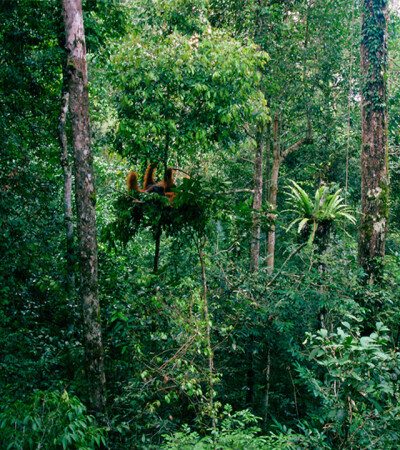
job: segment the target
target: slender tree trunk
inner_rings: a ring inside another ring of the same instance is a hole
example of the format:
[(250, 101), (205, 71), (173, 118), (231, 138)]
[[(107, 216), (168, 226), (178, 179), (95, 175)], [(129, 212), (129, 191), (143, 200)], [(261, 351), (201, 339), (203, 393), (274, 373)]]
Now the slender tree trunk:
[(77, 212), (77, 226), (79, 250), (80, 294), (83, 310), (83, 339), (85, 348), (86, 370), (88, 381), (90, 408), (96, 415), (101, 415), (105, 409), (105, 383), (103, 353), (100, 322), (98, 287), (97, 252), (97, 234), (95, 218), (95, 194), (93, 160), (91, 145), (86, 53), (81, 0), (63, 0), (63, 13), (66, 37), (67, 61), (67, 76), (70, 100), (69, 105), (74, 153), (75, 177), (75, 196)]
[(208, 355), (209, 397), (209, 407), (211, 422), (213, 429), (216, 430), (216, 411), (214, 403), (214, 397), (215, 393), (214, 384), (214, 355), (211, 344), (211, 328), (212, 324), (209, 312), (208, 301), (206, 270), (204, 256), (204, 249), (206, 242), (206, 237), (200, 238), (197, 246), (201, 267), (203, 287), (203, 296), (204, 318), (206, 325), (206, 342)]
[(268, 346), (267, 355), (267, 365), (265, 369), (265, 386), (264, 393), (263, 414), (263, 418), (264, 426), (265, 430), (267, 428), (269, 409), (269, 402), (270, 384), (271, 362), (271, 348), (272, 347)]
[(253, 219), (252, 230), (251, 253), (251, 270), (256, 271), (259, 263), (261, 230), (259, 214), (262, 204), (263, 182), (263, 150), (264, 126), (260, 124), (257, 130), (256, 141), (255, 164), (255, 182), (253, 202)]
[[(303, 145), (311, 144), (313, 141), (311, 124), (309, 120), (308, 120), (306, 137), (299, 140), (293, 145), (282, 152), (281, 150), (280, 135), (280, 119), (278, 115), (276, 115), (273, 124), (273, 148), (272, 163), (270, 181), (270, 194), (268, 200), (272, 213), (276, 210), (277, 204), (278, 183), (280, 166), (283, 160), (291, 153), (299, 148)], [(274, 222), (271, 226), (268, 236), (268, 252), (267, 261), (268, 271), (272, 272), (274, 268), (275, 242), (275, 234), (276, 230), (275, 219)]]
[[(264, 181), (265, 179), (264, 194), (265, 198), (270, 206), (271, 188), (271, 168), (272, 170), (271, 164), (272, 160), (271, 149), (271, 125), (269, 122), (266, 127), (266, 132), (265, 157), (265, 168)], [(265, 257), (268, 262), (268, 232), (267, 237), (264, 242), (265, 248)]]
[(265, 197), (267, 201), (269, 201), (271, 194), (271, 136), (270, 138), (271, 132), (271, 125), (269, 122), (266, 127), (266, 134), (265, 157)]
[(388, 166), (386, 87), (385, 78), (387, 63), (386, 21), (387, 0), (363, 0), (361, 59), (362, 81), (361, 123), (362, 127), (361, 184), (361, 218), (358, 255), (359, 265), (363, 268), (366, 275), (366, 281), (371, 284), (378, 280), (382, 274), (385, 251), (385, 240), (387, 231), (388, 213), (388, 193), (389, 189)]
[(63, 90), (61, 112), (59, 120), (59, 136), (61, 147), (60, 157), (62, 170), (63, 170), (64, 186), (63, 202), (64, 212), (64, 218), (66, 230), (66, 282), (68, 291), (71, 293), (75, 290), (74, 257), (74, 233), (73, 226), (72, 203), (72, 170), (68, 154), (68, 145), (66, 129), (66, 121), (69, 102), (69, 93), (67, 89)]
[[(274, 214), (277, 204), (278, 180), (280, 167), (282, 160), (280, 145), (280, 131), (279, 133), (280, 123), (279, 116), (276, 115), (273, 122), (273, 139), (272, 164), (270, 178), (270, 188), (269, 192), (270, 194), (268, 200), (272, 214)], [(269, 272), (273, 271), (274, 267), (275, 241), (275, 236), (276, 228), (275, 217), (268, 233), (268, 247), (267, 266)]]

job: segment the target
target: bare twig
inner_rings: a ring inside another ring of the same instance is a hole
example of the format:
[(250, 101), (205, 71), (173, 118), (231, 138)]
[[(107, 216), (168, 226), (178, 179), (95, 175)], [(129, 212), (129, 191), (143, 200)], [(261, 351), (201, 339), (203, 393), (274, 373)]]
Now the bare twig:
[(213, 258), (218, 255), (222, 253), (224, 253), (228, 252), (235, 246), (238, 241), (239, 243), (239, 238), (233, 242), (231, 246), (226, 249), (221, 250), (217, 252), (213, 255), (204, 255), (210, 258)]
[(121, 191), (111, 186), (110, 187), (111, 189), (119, 193), (120, 194), (125, 196), (131, 199), (132, 199), (133, 203), (144, 203), (144, 201), (139, 200), (134, 197), (131, 195)]
[(254, 165), (255, 163), (255, 161), (250, 160), (243, 157), (238, 157), (238, 159), (240, 159), (244, 161), (249, 162), (249, 163)]
[(252, 189), (236, 189), (238, 190), (227, 191), (223, 191), (217, 192), (214, 194), (219, 195), (226, 194), (224, 195), (238, 193), (243, 192), (254, 193), (254, 190)]
[(307, 245), (307, 242), (305, 242), (292, 252), (289, 256), (285, 261), (278, 272), (273, 278), (267, 285), (269, 287), (276, 279), (281, 273), (283, 269), (290, 259), (296, 254), (305, 246)]

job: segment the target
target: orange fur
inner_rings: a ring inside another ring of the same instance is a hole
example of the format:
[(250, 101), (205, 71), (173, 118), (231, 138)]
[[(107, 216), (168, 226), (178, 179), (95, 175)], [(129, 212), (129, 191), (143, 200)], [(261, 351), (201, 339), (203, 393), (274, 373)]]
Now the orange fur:
[(145, 192), (149, 193), (154, 192), (162, 196), (167, 196), (169, 200), (171, 204), (177, 193), (171, 191), (172, 188), (175, 187), (174, 182), (174, 172), (172, 168), (168, 167), (165, 172), (164, 180), (158, 183), (155, 182), (154, 178), (155, 172), (157, 165), (156, 163), (152, 163), (147, 167), (146, 171), (143, 184), (143, 189), (140, 189), (138, 183), (138, 177), (137, 173), (133, 171), (129, 172), (127, 179), (127, 187), (128, 193), (132, 191), (141, 192)]
[(165, 172), (164, 176), (164, 180), (157, 184), (157, 186), (161, 186), (162, 187), (164, 191), (164, 195), (168, 197), (171, 204), (176, 194), (173, 192), (171, 192), (171, 188), (175, 187), (174, 182), (174, 172), (172, 168), (168, 167)]
[(128, 193), (131, 191), (141, 192), (141, 193), (145, 192), (150, 186), (155, 185), (154, 175), (157, 165), (156, 163), (151, 163), (147, 168), (145, 173), (143, 185), (143, 189), (139, 188), (138, 180), (138, 176), (136, 172), (130, 171), (127, 178), (127, 187)]
[(175, 197), (175, 193), (170, 191), (174, 186), (174, 173), (171, 167), (167, 168), (164, 176), (164, 180), (156, 184), (149, 185), (145, 192), (152, 193), (156, 193), (161, 196), (167, 196), (171, 204), (174, 197)]
[(161, 182), (165, 189), (165, 193), (170, 192), (170, 190), (173, 186), (174, 188), (174, 172), (172, 168), (170, 167), (168, 168), (167, 168), (165, 173), (163, 182)]
[(166, 192), (165, 194), (169, 199), (170, 204), (172, 203), (176, 195), (176, 193), (174, 192)]
[(144, 178), (143, 187), (144, 190), (148, 189), (151, 186), (156, 184), (154, 177), (157, 166), (157, 163), (152, 162), (148, 167), (147, 167)]
[(136, 172), (132, 171), (130, 171), (127, 178), (127, 187), (128, 193), (132, 191), (140, 192), (144, 192), (144, 190), (140, 189), (138, 185), (138, 176)]
[(165, 177), (165, 194), (169, 199), (171, 205), (176, 195), (176, 192), (171, 192), (171, 189), (175, 187), (174, 178), (174, 172), (172, 168), (167, 168), (167, 170), (164, 179)]

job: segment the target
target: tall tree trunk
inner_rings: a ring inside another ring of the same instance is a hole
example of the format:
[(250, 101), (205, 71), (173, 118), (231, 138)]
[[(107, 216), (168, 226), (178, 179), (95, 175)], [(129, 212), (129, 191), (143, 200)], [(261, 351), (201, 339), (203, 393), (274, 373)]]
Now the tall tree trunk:
[(215, 392), (214, 383), (214, 353), (211, 344), (212, 321), (210, 315), (208, 301), (208, 295), (205, 260), (204, 249), (207, 241), (205, 236), (198, 240), (197, 247), (201, 267), (203, 287), (203, 295), (204, 321), (206, 325), (206, 342), (208, 357), (208, 377), (209, 401), (208, 408), (213, 429), (216, 430), (216, 411), (214, 401)]
[[(281, 165), (282, 159), (280, 144), (280, 131), (279, 133), (280, 123), (279, 116), (275, 115), (273, 123), (273, 139), (272, 162), (270, 177), (269, 190), (269, 196), (268, 201), (273, 214), (276, 209), (277, 203), (278, 182), (280, 163)], [(276, 228), (275, 217), (268, 233), (268, 248), (267, 263), (268, 271), (271, 272), (274, 268), (275, 240), (275, 234)]]
[(266, 430), (268, 422), (269, 406), (270, 383), (271, 363), (271, 347), (272, 346), (268, 345), (266, 358), (267, 360), (267, 365), (264, 371), (265, 373), (265, 385), (264, 390), (263, 413), (263, 419), (264, 427)]
[(103, 350), (101, 334), (99, 307), (97, 257), (97, 234), (95, 218), (95, 194), (93, 160), (91, 145), (86, 53), (81, 0), (63, 0), (63, 13), (66, 37), (67, 61), (67, 76), (70, 100), (69, 105), (74, 153), (75, 177), (75, 194), (77, 213), (77, 225), (79, 248), (80, 293), (83, 310), (83, 339), (85, 348), (86, 368), (88, 383), (90, 407), (93, 412), (98, 415), (102, 414), (105, 409), (105, 384)]
[(265, 153), (265, 177), (264, 175), (265, 183), (265, 197), (268, 203), (271, 195), (271, 123), (266, 124), (265, 138), (266, 136)]
[(386, 90), (385, 77), (387, 62), (386, 17), (387, 0), (363, 0), (362, 23), (361, 66), (363, 83), (362, 88), (361, 119), (362, 128), (361, 183), (361, 220), (359, 237), (358, 260), (366, 275), (366, 281), (371, 284), (380, 278), (383, 268), (388, 217), (388, 193), (389, 189), (388, 164)]
[(69, 93), (67, 89), (63, 90), (61, 112), (59, 120), (59, 136), (61, 148), (60, 156), (62, 171), (63, 169), (64, 192), (63, 197), (64, 219), (66, 230), (66, 283), (69, 293), (73, 293), (75, 286), (74, 261), (74, 241), (73, 226), (72, 203), (72, 170), (68, 154), (68, 145), (66, 129), (66, 122), (69, 103)]
[(263, 188), (263, 150), (264, 128), (263, 124), (259, 124), (257, 128), (256, 141), (255, 164), (254, 174), (255, 176), (255, 182), (253, 202), (253, 215), (251, 249), (251, 270), (256, 271), (259, 263), (260, 247), (261, 229), (259, 213), (261, 209)]
[[(278, 115), (276, 115), (273, 124), (273, 142), (272, 163), (270, 179), (270, 194), (268, 200), (272, 213), (276, 210), (277, 204), (278, 183), (280, 166), (283, 160), (291, 153), (299, 148), (303, 145), (312, 144), (313, 141), (311, 124), (310, 120), (308, 120), (306, 137), (299, 140), (293, 145), (282, 152), (281, 150), (280, 135), (280, 119)], [(276, 226), (274, 221), (268, 234), (268, 249), (267, 264), (269, 272), (273, 271), (274, 267), (275, 243), (275, 238)]]

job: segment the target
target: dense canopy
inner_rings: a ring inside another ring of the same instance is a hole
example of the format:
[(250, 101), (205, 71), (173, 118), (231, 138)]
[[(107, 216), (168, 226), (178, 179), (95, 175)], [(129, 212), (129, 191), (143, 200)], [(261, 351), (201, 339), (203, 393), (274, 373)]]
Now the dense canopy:
[(0, 448), (221, 449), (384, 449), (400, 447), (400, 356), (399, 349), (400, 305), (400, 3), (395, 0), (20, 0), (0, 2), (0, 296)]

